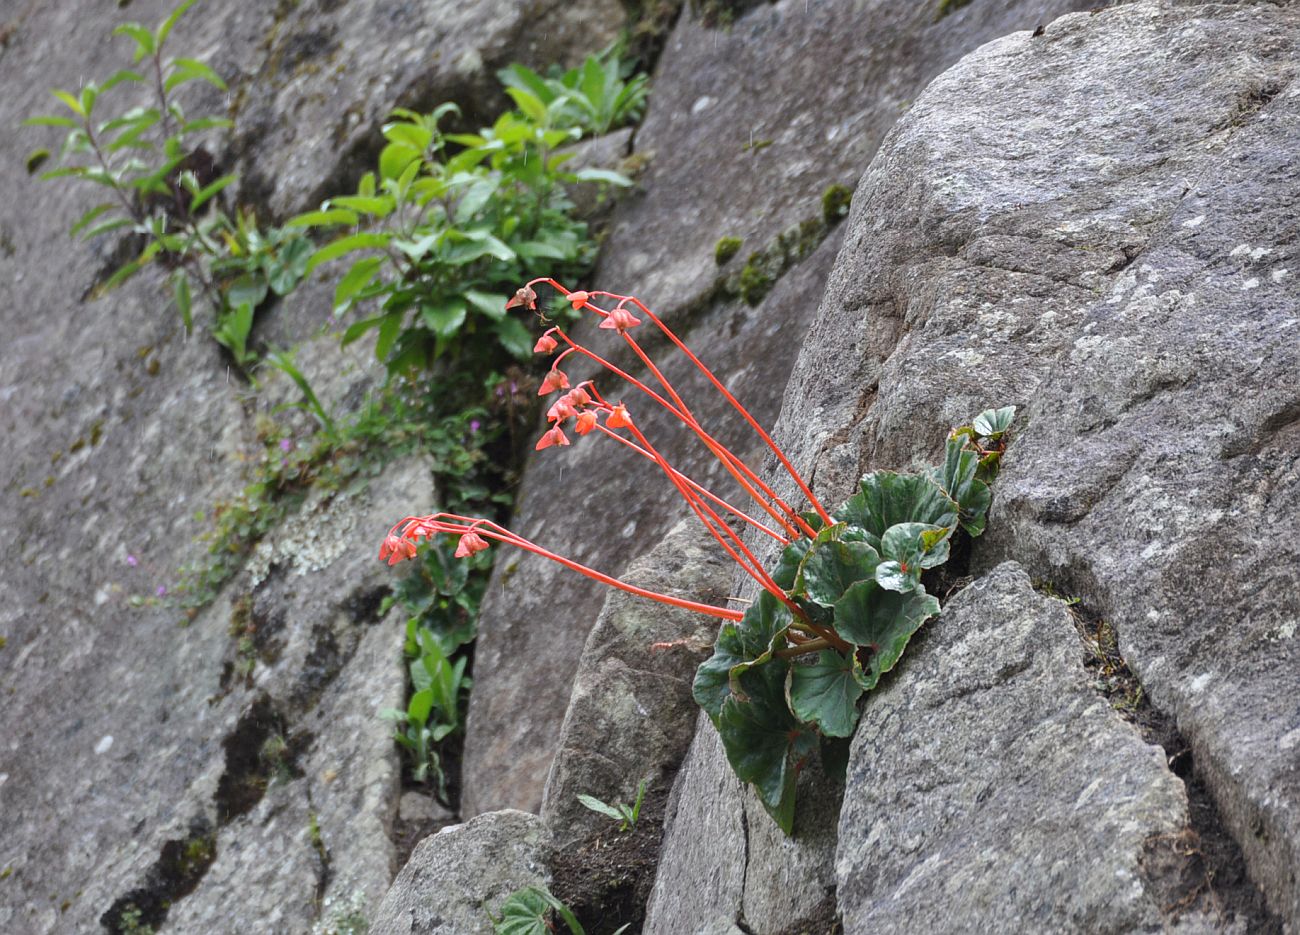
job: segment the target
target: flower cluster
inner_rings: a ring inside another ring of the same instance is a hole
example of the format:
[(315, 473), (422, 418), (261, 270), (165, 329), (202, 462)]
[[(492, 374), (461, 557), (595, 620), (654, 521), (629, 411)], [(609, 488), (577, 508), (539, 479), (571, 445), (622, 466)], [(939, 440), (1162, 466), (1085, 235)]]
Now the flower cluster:
[[(552, 279), (544, 278), (527, 283), (508, 302), (506, 308), (538, 309), (535, 287), (543, 283), (559, 291), (575, 310), (597, 315), (600, 329), (614, 332), (627, 344), (649, 373), (649, 383), (632, 375), (580, 343), (559, 326), (549, 327), (536, 342), (534, 353), (555, 355), (538, 391), (540, 396), (559, 394), (546, 413), (549, 426), (534, 446), (538, 450), (571, 445), (566, 426), (581, 437), (596, 432), (658, 465), (674, 488), (729, 556), (775, 598), (801, 614), (728, 522), (730, 516), (785, 544), (817, 534), (812, 525), (741, 460), (706, 431), (680, 394), (631, 333), (648, 320), (680, 350), (770, 447), (812, 505), (818, 526), (831, 523), (830, 517), (774, 442), (717, 378), (648, 307), (637, 298), (603, 291), (570, 291)], [(639, 428), (624, 401), (607, 399), (590, 379), (574, 385), (561, 366), (572, 355), (588, 359), (685, 425), (719, 462), (757, 508), (746, 512), (675, 469)], [(418, 540), (440, 534), (460, 536), (456, 556), (467, 556), (488, 547), (489, 541), (504, 542), (551, 559), (602, 582), (671, 605), (682, 606), (728, 620), (738, 620), (743, 614), (733, 609), (695, 603), (635, 587), (557, 555), (487, 520), (442, 513), (423, 517), (407, 517), (393, 527), (383, 543), (379, 557), (393, 564), (414, 556)], [(812, 634), (828, 640), (834, 636), (814, 629)]]

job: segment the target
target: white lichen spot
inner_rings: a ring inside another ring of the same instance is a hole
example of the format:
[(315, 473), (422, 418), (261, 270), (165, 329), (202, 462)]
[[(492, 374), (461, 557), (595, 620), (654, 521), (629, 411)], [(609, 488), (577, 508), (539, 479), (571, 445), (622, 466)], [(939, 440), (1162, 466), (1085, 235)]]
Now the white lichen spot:
[(1279, 626), (1269, 638), (1271, 642), (1275, 642), (1283, 640), (1288, 640), (1294, 637), (1297, 631), (1297, 622), (1294, 620), (1289, 620)]
[(943, 357), (951, 357), (956, 359), (965, 366), (970, 367), (980, 366), (986, 359), (985, 355), (972, 348), (963, 348), (947, 352)]
[(102, 755), (108, 752), (112, 747), (114, 740), (113, 735), (104, 735), (93, 748), (96, 755)]
[(1279, 740), (1278, 746), (1281, 751), (1288, 751), (1300, 744), (1300, 728), (1296, 728), (1283, 735)]
[(255, 588), (269, 575), (272, 565), (282, 565), (291, 573), (299, 576), (323, 570), (348, 551), (348, 544), (357, 522), (357, 509), (350, 509), (346, 497), (318, 493), (293, 521), (259, 543), (250, 559), (248, 566), (251, 587)]
[(1163, 551), (1163, 547), (1161, 543), (1157, 541), (1152, 541), (1141, 551), (1140, 556), (1145, 560), (1150, 559)]
[(1291, 275), (1289, 269), (1283, 268), (1272, 271), (1270, 275), (1271, 280), (1275, 283), (1281, 283)]
[(623, 538), (630, 538), (636, 533), (637, 523), (634, 519), (628, 521), (621, 530), (621, 534)]
[(1246, 291), (1258, 288), (1260, 279), (1252, 277), (1244, 282), (1242, 285), (1242, 291)]
[(0, 773), (0, 787), (2, 787), (7, 781), (9, 777), (9, 773)]
[(94, 593), (94, 602), (96, 606), (101, 606), (108, 602), (110, 597), (109, 593), (106, 589), (100, 588)]
[(1199, 215), (1183, 222), (1181, 227), (1188, 228), (1194, 228), (1200, 226), (1206, 219), (1206, 215)]
[(1188, 685), (1191, 692), (1198, 693), (1204, 690), (1208, 685), (1212, 679), (1212, 674), (1205, 673), (1192, 680)]
[(692, 104), (691, 111), (692, 116), (697, 115), (707, 109), (715, 103), (715, 99), (707, 95), (703, 95)]

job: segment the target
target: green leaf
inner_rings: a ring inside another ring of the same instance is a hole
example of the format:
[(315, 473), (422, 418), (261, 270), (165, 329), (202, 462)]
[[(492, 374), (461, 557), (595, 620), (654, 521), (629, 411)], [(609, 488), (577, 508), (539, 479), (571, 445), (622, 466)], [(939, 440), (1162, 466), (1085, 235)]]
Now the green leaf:
[(205, 81), (222, 91), (227, 91), (227, 85), (216, 72), (203, 62), (188, 58), (175, 58), (172, 63), (175, 70), (168, 80), (168, 84), (181, 74), (185, 75), (184, 81), (197, 78)]
[(693, 697), (716, 723), (723, 703), (733, 690), (733, 672), (739, 669), (738, 675), (760, 660), (766, 661), (778, 642), (782, 642), (792, 620), (790, 610), (765, 590), (749, 607), (740, 621), (725, 623), (721, 628), (716, 642), (713, 656), (698, 667), (693, 686)]
[(797, 720), (786, 705), (784, 689), (788, 666), (778, 659), (769, 664), (749, 670), (740, 678), (747, 700), (731, 694), (723, 704), (717, 727), (729, 761), (738, 778), (753, 785), (762, 804), (787, 834), (793, 831), (795, 787), (801, 763), (816, 747), (816, 735)]
[(960, 520), (962, 527), (972, 536), (981, 535), (985, 524), (985, 515), (991, 502), (991, 491), (987, 484), (977, 478), (980, 457), (978, 452), (967, 446), (967, 437), (962, 434), (956, 434), (946, 442), (945, 464), (932, 475), (934, 480), (960, 508)]
[(449, 298), (435, 304), (426, 304), (421, 307), (421, 317), (437, 337), (444, 339), (450, 339), (458, 333), (466, 318), (467, 308), (466, 302), (461, 298)]
[(384, 179), (399, 179), (412, 163), (420, 163), (422, 159), (421, 150), (402, 143), (391, 143), (381, 151), (378, 164), (380, 177)]
[(433, 134), (430, 129), (411, 122), (393, 122), (383, 126), (381, 130), (383, 136), (391, 142), (403, 145), (419, 153), (428, 148), (432, 142)]
[(497, 293), (489, 293), (471, 289), (465, 290), (463, 294), (466, 299), (478, 312), (495, 321), (503, 319), (506, 315), (505, 305), (508, 300), (508, 296)]
[(246, 304), (253, 308), (261, 304), (266, 298), (268, 291), (268, 285), (265, 279), (260, 274), (248, 273), (237, 278), (226, 290), (226, 297), (232, 307), (237, 307)]
[(465, 224), (471, 222), (481, 209), (496, 193), (499, 187), (499, 180), (495, 178), (486, 178), (473, 182), (461, 197), (456, 207), (455, 219), (457, 224)]
[(845, 522), (864, 531), (868, 542), (879, 549), (880, 539), (891, 526), (901, 523), (914, 522), (946, 527), (956, 526), (957, 507), (932, 478), (923, 474), (902, 474), (879, 470), (863, 476), (859, 491), (832, 517), (838, 522)]
[(341, 279), (336, 287), (334, 297), (334, 308), (339, 309), (346, 308), (357, 294), (371, 284), (378, 270), (386, 258), (378, 256), (369, 256), (360, 259), (352, 265), (347, 274)]
[(794, 588), (797, 574), (800, 565), (812, 546), (812, 540), (805, 538), (799, 538), (786, 547), (781, 554), (776, 567), (772, 574), (774, 581), (782, 588), (788, 592)]
[(80, 124), (71, 118), (47, 115), (41, 115), (29, 118), (23, 121), (23, 126), (49, 126), (73, 129), (79, 128)]
[(173, 11), (158, 28), (154, 35), (158, 48), (162, 47), (175, 25), (188, 9), (194, 4), (197, 0), (185, 0)]
[(859, 660), (864, 671), (860, 678), (863, 688), (869, 690), (875, 686), (881, 675), (894, 667), (911, 637), (925, 621), (939, 612), (938, 600), (922, 591), (900, 592), (883, 589), (874, 579), (853, 585), (835, 606), (835, 629), (841, 637), (863, 648), (866, 652), (859, 651)]
[(104, 294), (114, 289), (136, 274), (145, 264), (141, 261), (130, 261), (118, 268), (102, 286), (97, 290), (98, 294)]
[(986, 410), (977, 415), (972, 423), (972, 427), (982, 436), (994, 439), (998, 438), (1008, 430), (1014, 419), (1016, 409), (1015, 405), (1001, 408)]
[(330, 199), (330, 204), (345, 209), (381, 218), (385, 217), (392, 212), (395, 205), (393, 197), (389, 195), (369, 196), (359, 196), (338, 196)]
[(547, 107), (545, 103), (527, 89), (516, 87), (506, 87), (506, 92), (511, 98), (522, 113), (528, 118), (539, 124), (545, 124), (547, 117)]
[(124, 82), (137, 82), (144, 81), (144, 76), (138, 72), (133, 72), (129, 69), (124, 68), (119, 72), (114, 72), (99, 88), (100, 94), (120, 85)]
[(382, 315), (354, 323), (346, 329), (341, 339), (341, 346), (346, 346), (356, 341), (367, 332), (384, 324), (388, 319), (389, 315)]
[(182, 132), (187, 134), (200, 132), (211, 129), (230, 129), (234, 127), (234, 122), (228, 118), (214, 117), (204, 117), (182, 122)]
[(881, 558), (876, 549), (869, 542), (844, 539), (847, 525), (837, 524), (819, 531), (801, 566), (795, 584), (795, 592), (824, 607), (832, 607), (855, 582), (871, 579)]
[(92, 208), (82, 215), (80, 219), (73, 225), (69, 232), (71, 236), (76, 236), (79, 232), (83, 230), (105, 213), (112, 210), (116, 207), (116, 203), (110, 202), (100, 204)]
[(408, 707), (408, 719), (418, 725), (426, 724), (434, 703), (434, 694), (432, 688), (425, 688), (412, 694)]
[(173, 284), (174, 296), (177, 308), (181, 314), (187, 335), (192, 332), (192, 304), (190, 288), (188, 277), (184, 270), (177, 270), (173, 275)]
[[(82, 104), (76, 97), (65, 91), (58, 89), (52, 89), (51, 93), (79, 116), (87, 116), (84, 108)], [(74, 122), (73, 126), (78, 126)]]
[(339, 208), (330, 208), (304, 213), (296, 216), (285, 222), (285, 227), (323, 227), (343, 225), (353, 225), (358, 223), (358, 216), (355, 212)]
[(379, 334), (375, 351), (377, 360), (386, 361), (399, 335), (405, 312), (397, 311), (386, 314), (379, 325)]
[(578, 793), (577, 798), (580, 803), (587, 808), (598, 813), (605, 815), (613, 820), (622, 821), (626, 820), (625, 816), (617, 809), (592, 796)]
[(356, 250), (369, 249), (381, 249), (387, 246), (390, 240), (390, 234), (363, 232), (343, 237), (328, 244), (316, 251), (308, 261), (306, 271), (310, 273), (322, 264)]
[(212, 198), (235, 181), (237, 176), (232, 174), (220, 177), (194, 194), (190, 207), (191, 213), (195, 213)]
[(145, 56), (154, 54), (157, 48), (155, 35), (149, 30), (137, 23), (124, 23), (113, 29), (112, 36), (125, 35), (131, 37), (136, 43), (134, 58), (135, 63), (141, 61)]
[(791, 668), (790, 703), (794, 714), (802, 721), (816, 723), (824, 735), (836, 737), (847, 737), (851, 735), (858, 719), (857, 703), (864, 690), (860, 683), (861, 669), (854, 657), (846, 657), (832, 650), (822, 650), (814, 664), (795, 664)]
[(553, 935), (554, 931), (546, 917), (549, 910), (559, 914), (569, 928), (571, 935), (585, 935), (584, 930), (570, 910), (543, 888), (530, 886), (512, 894), (500, 908), (501, 915), (493, 919), (494, 924), (493, 935)]
[(503, 317), (492, 324), (498, 341), (505, 350), (518, 360), (527, 360), (531, 358), (536, 338), (517, 318)]
[(628, 187), (632, 185), (631, 179), (615, 171), (596, 168), (583, 168), (573, 174), (578, 182), (602, 182), (621, 187)]

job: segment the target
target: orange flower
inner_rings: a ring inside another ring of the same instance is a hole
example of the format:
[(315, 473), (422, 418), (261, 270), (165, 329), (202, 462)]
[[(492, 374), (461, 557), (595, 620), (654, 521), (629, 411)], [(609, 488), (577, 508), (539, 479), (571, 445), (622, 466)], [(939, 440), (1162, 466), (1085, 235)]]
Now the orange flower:
[(538, 392), (538, 396), (544, 396), (561, 389), (568, 389), (570, 385), (567, 375), (557, 369), (552, 369), (546, 375), (543, 380)]
[(489, 548), (489, 543), (476, 533), (470, 532), (461, 536), (454, 557), (459, 558), (464, 558)]
[(570, 292), (566, 296), (566, 300), (572, 302), (572, 307), (576, 310), (580, 310), (583, 304), (587, 302), (590, 297), (589, 293), (585, 291)]
[(506, 303), (506, 310), (518, 307), (524, 307), (530, 310), (535, 310), (537, 296), (534, 290), (527, 285), (518, 289), (514, 296)]
[(569, 401), (568, 395), (557, 400), (547, 412), (547, 417), (548, 421), (556, 422), (564, 420), (577, 415), (577, 411)]
[(599, 328), (604, 329), (616, 329), (622, 334), (629, 328), (641, 324), (640, 319), (635, 318), (629, 310), (621, 306), (613, 309), (600, 323)]
[(534, 353), (549, 353), (555, 350), (558, 345), (557, 341), (548, 334), (544, 334), (537, 341), (533, 349)]
[(613, 429), (631, 427), (632, 423), (630, 416), (624, 405), (620, 403), (613, 410), (607, 420), (608, 427)]
[(581, 385), (571, 390), (566, 397), (572, 406), (577, 407), (589, 405), (592, 401), (590, 396)]
[(535, 446), (535, 450), (539, 451), (552, 446), (568, 446), (571, 444), (563, 432), (558, 423), (545, 433)]
[(587, 410), (578, 415), (575, 432), (580, 435), (585, 435), (595, 428), (597, 421), (597, 414), (593, 411)]
[(391, 534), (386, 537), (381, 546), (379, 557), (381, 561), (386, 559), (390, 567), (406, 559), (415, 557), (417, 550), (414, 542), (396, 535)]

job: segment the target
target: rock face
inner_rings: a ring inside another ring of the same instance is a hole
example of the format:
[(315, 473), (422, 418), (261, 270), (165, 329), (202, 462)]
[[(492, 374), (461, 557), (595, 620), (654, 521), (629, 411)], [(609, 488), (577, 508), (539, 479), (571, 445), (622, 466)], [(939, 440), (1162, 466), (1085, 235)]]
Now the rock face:
[(836, 860), (837, 895), (845, 931), (1125, 932), (1160, 929), (1164, 895), (1150, 883), (1143, 864), (1148, 841), (1174, 838), (1187, 827), (1187, 803), (1182, 784), (1166, 767), (1163, 750), (1145, 743), (1093, 688), (1082, 665), (1078, 635), (1063, 604), (1035, 593), (1025, 572), (1012, 563), (1003, 563), (956, 596), (908, 654), (905, 670), (871, 697), (853, 741)]
[[(377, 601), (393, 577), (374, 561), (377, 538), (393, 519), (433, 500), (427, 468), (405, 465), (350, 496), (313, 501), (268, 536), (260, 582), (238, 578), (186, 628), (177, 627), (177, 568), (207, 554), (198, 541), (217, 505), (235, 499), (266, 450), (257, 426), (274, 404), (297, 398), (287, 381), (264, 373), (258, 389), (238, 379), (208, 338), (185, 339), (163, 282), (147, 273), (101, 300), (86, 299), (110, 262), (109, 247), (70, 242), (66, 230), (95, 197), (76, 185), (40, 184), (24, 170), (29, 151), (54, 143), (54, 131), (24, 130), (0, 138), (0, 433), (0, 533), (5, 543), (0, 585), (0, 931), (30, 933), (98, 930), (134, 901), (148, 922), (165, 898), (176, 930), (223, 931), (232, 920), (250, 931), (301, 931), (353, 901), (373, 907), (396, 869), (387, 826), (396, 807), (398, 764), (381, 710), (405, 693), (398, 622), (376, 620)], [(326, 181), (344, 179), (389, 106), (494, 86), (493, 67), (516, 58), (540, 64), (604, 45), (624, 20), (618, 3), (492, 3), (492, 17), (475, 21), (465, 4), (337, 2), (254, 4), (206, 0), (184, 17), (171, 38), (172, 53), (208, 59), (230, 82), (240, 144), (223, 161), (245, 172), (240, 197), (264, 219), (310, 206)], [(106, 76), (129, 62), (129, 42), (108, 35), (125, 18), (156, 25), (176, 4), (170, 0), (135, 0), (129, 10), (15, 3), (0, 11), (0, 116), (9, 127), (56, 106), (46, 90)], [(370, 361), (326, 336), (305, 348), (297, 360), (326, 403), (343, 415), (377, 378)], [(258, 322), (256, 332), (287, 346), (318, 332), (327, 317), (329, 291), (311, 283)], [(238, 630), (251, 622), (266, 640), (241, 656)]]
[(546, 886), (550, 879), (545, 867), (549, 846), (544, 826), (537, 816), (512, 810), (481, 815), (464, 824), (446, 828), (421, 842), (393, 883), (374, 917), (370, 930), (373, 935), (488, 935), (493, 929), (488, 910), (495, 912), (511, 893), (527, 886)]
[[(1118, 628), (1123, 649), (1156, 705), (1175, 717), (1256, 880), (1283, 919), (1297, 919), (1295, 754), (1297, 659), (1292, 630), (1295, 557), (1262, 530), (1294, 527), (1296, 358), (1293, 238), (1296, 210), (1296, 10), (1272, 5), (1143, 3), (1054, 21), (1041, 36), (1019, 33), (985, 46), (932, 83), (885, 142), (856, 191), (843, 249), (789, 385), (777, 437), (826, 501), (840, 502), (864, 470), (932, 460), (947, 430), (988, 405), (1019, 404), (1022, 416), (995, 497), (989, 535), (974, 551), (976, 569), (1014, 558), (1032, 574), (1080, 595)], [(711, 731), (701, 730), (680, 776), (647, 931), (678, 931), (663, 913), (693, 899), (685, 882), (741, 861), (770, 873), (783, 852), (745, 848), (745, 806)], [(740, 919), (744, 892), (723, 880), (712, 911)], [(780, 931), (800, 918), (754, 923), (752, 931)], [(814, 889), (825, 886), (826, 869), (803, 872)], [(707, 814), (720, 833), (691, 835)], [(907, 691), (910, 659), (898, 672), (898, 690)], [(846, 809), (864, 791), (849, 784)]]
[[(828, 185), (854, 183), (905, 105), (941, 70), (981, 43), (1016, 29), (1029, 29), (1066, 11), (1094, 6), (1093, 0), (975, 2), (939, 21), (930, 5), (870, 0), (849, 5), (785, 0), (756, 6), (725, 30), (706, 27), (687, 7), (664, 51), (646, 119), (635, 137), (635, 151), (648, 161), (639, 193), (623, 201), (614, 213), (595, 279), (600, 288), (635, 293), (673, 325), (764, 426), (770, 426), (799, 341), (824, 285), (839, 239), (816, 229)], [(466, 814), (504, 807), (538, 809), (580, 651), (605, 596), (587, 582), (531, 556), (500, 564), (482, 615), (466, 757)], [(660, 507), (669, 488), (650, 465), (631, 464), (601, 444), (542, 453), (525, 476), (514, 527), (579, 560), (614, 574), (657, 542), (682, 513)], [(703, 421), (757, 469), (768, 455), (706, 382), (670, 357), (667, 372)], [(770, 254), (751, 268), (758, 281), (770, 278), (768, 263), (787, 271), (754, 309), (718, 290), (718, 276), (737, 277), (754, 251)], [(720, 481), (709, 456), (677, 442), (670, 426), (647, 422), (679, 468), (705, 482)], [(714, 244), (728, 236), (744, 238), (740, 252), (719, 271)], [(517, 659), (546, 660), (520, 673)], [(574, 477), (601, 479), (575, 488)]]
[[(606, 802), (634, 802), (642, 779), (650, 790), (665, 786), (686, 752), (694, 729), (696, 706), (690, 692), (695, 670), (713, 643), (715, 625), (711, 618), (616, 591), (611, 593), (586, 643), (545, 791), (541, 813), (559, 850), (609, 827), (610, 818), (592, 812), (577, 801), (578, 794), (593, 795)], [(732, 576), (732, 567), (703, 541), (694, 519), (677, 524), (661, 544), (630, 566), (626, 580), (637, 586), (686, 599), (723, 606)], [(680, 643), (674, 648), (652, 649), (652, 643)]]

